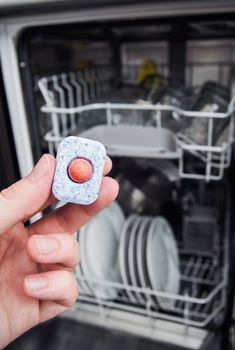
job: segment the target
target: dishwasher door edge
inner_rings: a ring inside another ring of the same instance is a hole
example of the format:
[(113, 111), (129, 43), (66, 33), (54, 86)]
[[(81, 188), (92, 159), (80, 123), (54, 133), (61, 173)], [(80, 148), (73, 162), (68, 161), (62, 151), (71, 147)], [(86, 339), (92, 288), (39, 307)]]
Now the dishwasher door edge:
[(158, 341), (163, 343), (175, 345), (177, 347), (188, 349), (201, 349), (206, 340), (210, 334), (207, 330), (168, 321), (157, 319), (154, 320), (145, 316), (135, 314), (131, 314), (127, 312), (118, 310), (106, 310), (93, 305), (83, 303), (85, 304), (76, 305), (72, 308), (64, 313), (61, 317), (69, 318), (84, 323), (91, 324), (96, 326), (128, 333), (133, 335)]

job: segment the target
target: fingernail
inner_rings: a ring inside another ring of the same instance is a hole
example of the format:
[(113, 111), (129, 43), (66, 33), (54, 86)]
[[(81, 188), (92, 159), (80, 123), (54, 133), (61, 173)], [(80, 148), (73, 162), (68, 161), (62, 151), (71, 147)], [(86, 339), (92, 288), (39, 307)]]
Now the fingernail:
[(57, 240), (51, 237), (42, 236), (38, 235), (34, 235), (33, 238), (40, 254), (47, 254), (52, 253), (58, 250), (59, 249), (59, 245)]
[(28, 289), (33, 290), (39, 290), (47, 287), (48, 283), (48, 279), (46, 277), (38, 276), (29, 276), (25, 278), (25, 284)]
[(35, 166), (30, 174), (30, 177), (35, 181), (36, 181), (40, 180), (43, 176), (47, 174), (51, 167), (51, 165), (50, 160), (47, 154), (46, 154), (42, 156)]

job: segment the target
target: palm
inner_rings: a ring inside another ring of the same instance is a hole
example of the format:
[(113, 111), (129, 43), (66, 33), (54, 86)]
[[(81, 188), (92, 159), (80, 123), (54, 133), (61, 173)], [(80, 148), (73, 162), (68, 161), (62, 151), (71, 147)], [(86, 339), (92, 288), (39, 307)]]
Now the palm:
[[(56, 210), (25, 228), (23, 222), (36, 213), (54, 202), (54, 198), (51, 194), (51, 186), (55, 169), (55, 159), (51, 156), (45, 155), (40, 160), (30, 175), (0, 193), (0, 329), (0, 349), (30, 328), (43, 321), (55, 316), (64, 311), (74, 303), (77, 297), (77, 284), (70, 272), (75, 268), (79, 260), (79, 250), (78, 243), (71, 234), (91, 218), (95, 214), (111, 202), (117, 195), (118, 187), (115, 181), (108, 177), (104, 177), (101, 188), (101, 192), (97, 201), (86, 208), (78, 205), (68, 204)], [(111, 169), (111, 163), (109, 159), (104, 170), (104, 175)]]

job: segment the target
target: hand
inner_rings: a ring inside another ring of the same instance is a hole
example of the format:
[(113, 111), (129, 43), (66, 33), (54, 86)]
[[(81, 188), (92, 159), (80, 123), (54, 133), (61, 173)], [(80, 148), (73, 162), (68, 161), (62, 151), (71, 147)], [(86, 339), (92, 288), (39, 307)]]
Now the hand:
[[(51, 188), (55, 167), (55, 158), (49, 155), (44, 155), (39, 161), (31, 173), (23, 179), (1, 192), (0, 197), (0, 329), (0, 349), (5, 346), (14, 339), (32, 327), (59, 314), (64, 311), (74, 303), (78, 295), (78, 289), (77, 284), (71, 273), (79, 261), (79, 246), (72, 234), (94, 215), (105, 207), (116, 198), (118, 191), (117, 181), (105, 176), (102, 182), (99, 198), (92, 204), (88, 206), (83, 206), (72, 204), (68, 204), (50, 213), (46, 216), (30, 225), (26, 228), (23, 223), (32, 216), (56, 201), (51, 192)], [(111, 170), (111, 160), (108, 158), (105, 165), (104, 176)]]

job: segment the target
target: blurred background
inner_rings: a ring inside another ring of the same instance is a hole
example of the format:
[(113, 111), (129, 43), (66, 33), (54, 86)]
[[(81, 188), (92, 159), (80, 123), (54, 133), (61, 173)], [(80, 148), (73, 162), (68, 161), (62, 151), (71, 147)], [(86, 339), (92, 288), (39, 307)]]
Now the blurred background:
[[(234, 159), (233, 154), (235, 85), (235, 5), (233, 1), (170, 0), (166, 1), (100, 1), (42, 0), (38, 1), (0, 1), (0, 47), (1, 67), (0, 92), (0, 162), (0, 187), (4, 188), (29, 172), (39, 157), (46, 152), (56, 155), (59, 142), (69, 135), (85, 137), (102, 142), (113, 161), (112, 175), (120, 183), (120, 192), (117, 200), (74, 234), (80, 243), (81, 262), (74, 272), (80, 288), (80, 295), (75, 305), (63, 315), (31, 330), (8, 346), (7, 349), (105, 349), (231, 349), (234, 344), (233, 305), (234, 293)], [(58, 203), (44, 210), (42, 216), (64, 203)]]

